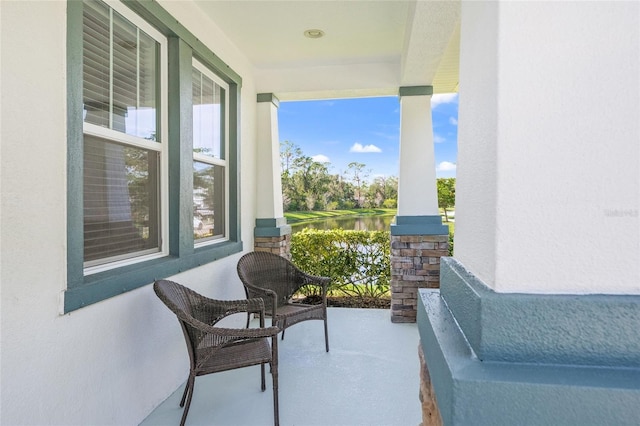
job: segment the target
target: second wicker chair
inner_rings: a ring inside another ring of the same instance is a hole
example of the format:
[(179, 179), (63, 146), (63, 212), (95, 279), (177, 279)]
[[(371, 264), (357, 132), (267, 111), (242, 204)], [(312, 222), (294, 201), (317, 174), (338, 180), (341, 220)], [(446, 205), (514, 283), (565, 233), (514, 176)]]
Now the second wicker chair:
[[(324, 321), (325, 344), (326, 351), (329, 351), (327, 320), (327, 290), (331, 278), (314, 276), (303, 272), (291, 262), (281, 256), (268, 252), (249, 252), (240, 259), (237, 265), (237, 272), (245, 288), (247, 298), (263, 298), (267, 315), (271, 314), (272, 320), (272, 325), (277, 325), (282, 331), (283, 340), (286, 328), (302, 321), (317, 319)], [(291, 303), (291, 297), (303, 286), (316, 286), (321, 292), (322, 304), (312, 305), (297, 303)]]

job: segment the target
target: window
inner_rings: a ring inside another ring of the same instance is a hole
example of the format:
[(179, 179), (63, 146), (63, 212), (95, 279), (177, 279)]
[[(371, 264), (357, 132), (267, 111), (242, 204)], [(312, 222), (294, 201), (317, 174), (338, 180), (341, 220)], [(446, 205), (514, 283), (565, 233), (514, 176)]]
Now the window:
[(227, 150), (226, 124), (227, 99), (228, 85), (218, 78), (214, 74), (198, 61), (194, 60), (192, 74), (193, 130), (193, 194), (194, 216), (194, 239), (197, 245), (227, 238), (227, 208), (225, 183), (227, 180), (225, 154)]
[[(162, 140), (164, 122), (161, 118), (161, 82), (163, 78), (161, 63), (166, 61), (166, 38), (145, 23), (138, 20), (135, 14), (120, 5), (120, 12), (101, 2), (85, 0), (83, 12), (83, 131), (84, 264), (86, 274), (159, 255), (166, 255), (167, 249), (163, 243), (162, 210), (166, 211), (166, 142)], [(137, 26), (130, 19), (139, 21)]]
[(129, 1), (69, 0), (67, 4), (67, 185), (67, 288), (64, 293), (63, 309), (65, 313), (242, 251), (240, 232), (238, 148), (239, 108), (241, 77), (156, 2)]

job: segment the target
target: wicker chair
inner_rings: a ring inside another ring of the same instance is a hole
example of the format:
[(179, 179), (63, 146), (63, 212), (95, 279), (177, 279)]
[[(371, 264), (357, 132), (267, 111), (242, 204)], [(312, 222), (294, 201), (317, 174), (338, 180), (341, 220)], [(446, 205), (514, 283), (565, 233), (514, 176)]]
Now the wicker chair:
[[(265, 309), (263, 299), (253, 299), (233, 301), (209, 299), (177, 283), (166, 280), (161, 280), (154, 283), (154, 290), (163, 303), (177, 316), (183, 331), (190, 359), (190, 371), (180, 405), (184, 410), (180, 425), (184, 425), (192, 398), (196, 377), (208, 374), (255, 365), (261, 365), (261, 389), (265, 391), (265, 364), (270, 363), (272, 376), (274, 411), (274, 425), (279, 425), (278, 392), (278, 364), (277, 335), (280, 330), (276, 327), (264, 327)], [(243, 312), (259, 314), (261, 328), (248, 328), (244, 329), (215, 327), (214, 324), (229, 315)], [(271, 346), (268, 340), (270, 336), (272, 341)]]
[[(324, 321), (325, 343), (326, 352), (329, 348), (327, 321), (327, 290), (330, 278), (309, 275), (296, 267), (293, 263), (278, 255), (268, 252), (250, 252), (241, 257), (237, 265), (237, 272), (244, 286), (248, 298), (264, 298), (267, 314), (272, 316), (272, 325), (277, 325), (282, 331), (283, 340), (286, 328), (302, 321), (315, 319)], [(319, 286), (323, 303), (316, 305), (310, 305), (290, 302), (291, 298), (302, 286)]]

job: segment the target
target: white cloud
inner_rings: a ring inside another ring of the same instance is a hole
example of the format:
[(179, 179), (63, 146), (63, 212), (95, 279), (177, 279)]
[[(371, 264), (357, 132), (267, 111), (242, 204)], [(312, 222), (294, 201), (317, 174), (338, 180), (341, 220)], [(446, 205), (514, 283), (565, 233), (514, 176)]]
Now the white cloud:
[(434, 143), (441, 143), (446, 142), (446, 139), (443, 137), (437, 134), (434, 134)]
[(439, 171), (455, 171), (456, 169), (456, 165), (457, 164), (446, 161), (442, 161), (437, 165), (436, 170)]
[(359, 153), (379, 153), (383, 151), (378, 147), (372, 144), (364, 146), (361, 144), (356, 142), (350, 149), (350, 152)]
[(449, 93), (447, 94), (436, 94), (432, 96), (431, 101), (431, 105), (432, 109), (436, 107), (441, 104), (452, 103), (456, 101), (457, 101), (458, 95), (457, 93)]
[(329, 157), (326, 156), (322, 154), (319, 154), (311, 157), (313, 161), (320, 163), (329, 163), (330, 161)]
[(450, 117), (449, 119), (449, 123), (455, 126), (459, 125), (458, 124), (458, 120), (454, 117)]

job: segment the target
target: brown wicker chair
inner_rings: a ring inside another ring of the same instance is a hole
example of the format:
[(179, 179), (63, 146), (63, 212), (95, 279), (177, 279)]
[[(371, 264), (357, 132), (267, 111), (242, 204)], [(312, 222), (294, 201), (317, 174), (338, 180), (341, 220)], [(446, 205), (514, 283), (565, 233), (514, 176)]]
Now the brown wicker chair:
[[(279, 425), (278, 392), (278, 367), (277, 335), (280, 330), (276, 327), (264, 327), (265, 309), (263, 299), (253, 299), (232, 301), (209, 299), (177, 283), (166, 280), (161, 280), (154, 283), (154, 290), (159, 298), (178, 318), (184, 334), (190, 359), (190, 371), (180, 405), (184, 410), (180, 425), (183, 426), (187, 417), (194, 390), (195, 378), (202, 375), (261, 364), (261, 389), (265, 391), (265, 364), (270, 363), (273, 387), (274, 413), (274, 425)], [(229, 315), (243, 312), (259, 314), (261, 328), (248, 328), (244, 329), (215, 327), (214, 324)], [(272, 341), (271, 346), (268, 340), (270, 336)]]
[[(286, 328), (302, 321), (315, 319), (324, 321), (325, 343), (326, 352), (329, 348), (327, 321), (327, 289), (331, 278), (310, 275), (302, 271), (289, 261), (281, 256), (268, 252), (250, 252), (241, 257), (237, 265), (238, 274), (245, 287), (247, 298), (264, 298), (267, 314), (272, 316), (272, 325), (277, 325), (282, 331), (283, 340)], [(291, 297), (302, 287), (308, 285), (320, 287), (322, 303), (317, 305), (310, 305), (290, 302)]]

